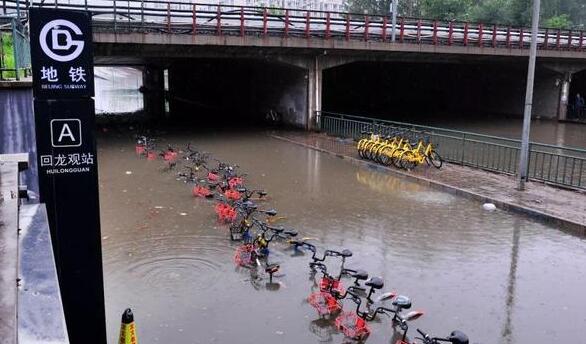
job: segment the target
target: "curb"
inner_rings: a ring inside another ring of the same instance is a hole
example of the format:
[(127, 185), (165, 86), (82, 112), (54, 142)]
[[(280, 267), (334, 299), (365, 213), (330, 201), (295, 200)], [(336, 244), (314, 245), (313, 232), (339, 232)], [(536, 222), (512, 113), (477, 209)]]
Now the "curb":
[(485, 203), (489, 202), (494, 203), (496, 207), (502, 210), (514, 212), (531, 218), (547, 224), (552, 225), (565, 232), (582, 236), (586, 236), (586, 225), (553, 215), (531, 208), (517, 204), (482, 195), (472, 191), (450, 185), (428, 178), (411, 174), (374, 163), (349, 156), (332, 152), (326, 149), (321, 148), (308, 144), (296, 141), (292, 139), (273, 134), (269, 134), (270, 137), (305, 147), (311, 149), (332, 155), (358, 165), (367, 166), (381, 171), (390, 172), (395, 175), (433, 188), (473, 200)]

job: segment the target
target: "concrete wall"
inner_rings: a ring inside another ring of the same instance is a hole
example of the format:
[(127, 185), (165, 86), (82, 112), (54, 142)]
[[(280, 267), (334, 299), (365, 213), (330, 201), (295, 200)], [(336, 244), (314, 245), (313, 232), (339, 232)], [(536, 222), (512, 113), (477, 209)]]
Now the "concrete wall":
[(32, 96), (32, 89), (30, 85), (23, 85), (16, 87), (8, 83), (5, 85), (0, 85), (0, 154), (7, 153), (29, 153), (29, 168), (24, 174), (23, 183), (27, 185), (29, 190), (38, 193), (36, 154), (35, 126)]
[(224, 126), (246, 123), (259, 123), (263, 121), (265, 113), (271, 108), (283, 116), (283, 123), (298, 127), (305, 127), (307, 114), (307, 86), (306, 73), (304, 69), (288, 65), (251, 59), (191, 59), (179, 61), (170, 65), (169, 69), (170, 107), (173, 119), (193, 121), (201, 123), (218, 123)]

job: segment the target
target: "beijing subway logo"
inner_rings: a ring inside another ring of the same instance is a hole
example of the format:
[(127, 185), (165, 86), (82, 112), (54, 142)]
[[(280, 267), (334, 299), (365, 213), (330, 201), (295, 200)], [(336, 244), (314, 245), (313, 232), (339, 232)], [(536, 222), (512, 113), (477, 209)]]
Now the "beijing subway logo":
[(43, 51), (47, 56), (56, 61), (63, 62), (71, 61), (78, 57), (82, 52), (84, 47), (84, 40), (74, 40), (74, 34), (77, 38), (81, 38), (83, 34), (79, 27), (75, 24), (67, 20), (61, 19), (57, 19), (51, 21), (44, 25), (40, 32), (39, 38), (41, 47)]

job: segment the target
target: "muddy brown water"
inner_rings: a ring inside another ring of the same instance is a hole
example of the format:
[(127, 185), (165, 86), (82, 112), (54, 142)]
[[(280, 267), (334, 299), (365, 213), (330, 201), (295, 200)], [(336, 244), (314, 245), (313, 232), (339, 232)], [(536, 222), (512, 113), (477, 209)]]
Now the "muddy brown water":
[[(274, 139), (261, 132), (238, 133), (168, 133), (160, 137), (159, 145), (183, 146), (189, 142), (221, 159), (239, 164), (247, 174), (247, 185), (264, 187), (270, 194), (270, 205), (288, 218), (282, 224), (298, 229), (302, 236), (314, 237), (320, 247), (350, 249), (355, 253), (345, 266), (364, 269), (385, 279), (385, 289), (411, 296), (415, 309), (423, 310), (426, 315), (411, 324), (410, 335), (419, 327), (437, 335), (446, 335), (455, 328), (465, 331), (474, 343), (531, 343), (578, 342), (586, 337), (586, 240), (505, 211), (486, 212), (478, 202), (468, 200), (342, 160), (333, 156)], [(254, 280), (248, 270), (235, 268), (232, 258), (236, 245), (228, 240), (227, 229), (216, 223), (212, 202), (191, 197), (190, 186), (176, 180), (174, 173), (164, 172), (162, 162), (137, 159), (130, 133), (118, 134), (111, 132), (99, 138), (100, 188), (106, 304), (109, 343), (116, 343), (121, 312), (128, 306), (134, 310), (140, 343), (344, 343), (342, 334), (334, 330), (330, 322), (321, 320), (305, 299), (314, 288), (308, 269), (309, 257), (296, 255), (285, 246), (275, 245), (269, 261), (280, 263), (283, 276), (275, 279), (280, 285), (267, 285), (268, 280)], [(383, 315), (382, 321), (371, 323), (372, 333), (367, 343), (391, 343), (394, 335), (390, 323)], [(332, 260), (328, 265), (334, 272), (339, 265)]]

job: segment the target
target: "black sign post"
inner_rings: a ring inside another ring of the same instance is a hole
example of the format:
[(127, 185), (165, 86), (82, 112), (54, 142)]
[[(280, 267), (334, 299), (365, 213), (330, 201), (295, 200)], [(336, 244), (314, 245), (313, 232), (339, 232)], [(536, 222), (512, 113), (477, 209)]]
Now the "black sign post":
[(94, 94), (91, 12), (32, 8), (30, 12), (30, 28), (37, 152), (39, 171), (39, 189), (41, 199), (47, 206), (53, 245), (70, 343), (106, 343), (104, 300), (96, 149), (94, 133), (94, 103), (92, 98)]

